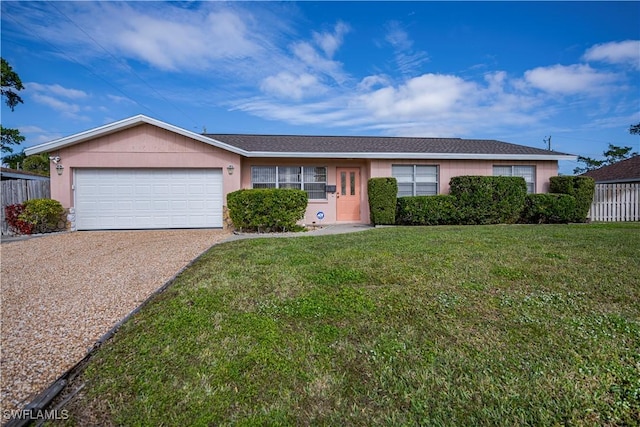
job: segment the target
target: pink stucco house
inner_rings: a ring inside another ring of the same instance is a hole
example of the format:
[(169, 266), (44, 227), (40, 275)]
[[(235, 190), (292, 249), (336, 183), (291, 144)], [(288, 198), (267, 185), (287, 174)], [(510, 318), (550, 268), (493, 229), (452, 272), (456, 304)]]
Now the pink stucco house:
[(198, 134), (143, 115), (139, 115), (26, 149), (26, 155), (48, 152), (52, 158), (51, 197), (69, 209), (73, 228), (77, 230), (221, 227), (225, 224), (226, 194), (244, 188), (302, 188), (310, 195), (304, 223), (328, 224), (348, 222), (368, 223), (367, 182), (369, 178), (393, 176), (398, 179), (400, 195), (448, 194), (450, 177), (462, 175), (515, 175), (524, 177), (530, 192), (547, 192), (550, 177), (558, 174), (558, 160), (575, 160), (577, 156), (497, 141), (443, 138)]

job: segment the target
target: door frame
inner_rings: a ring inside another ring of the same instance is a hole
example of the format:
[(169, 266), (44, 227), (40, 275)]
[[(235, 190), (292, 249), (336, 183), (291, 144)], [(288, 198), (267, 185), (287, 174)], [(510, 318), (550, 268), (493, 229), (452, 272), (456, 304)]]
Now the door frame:
[[(358, 165), (356, 166), (336, 166), (336, 208), (335, 206), (336, 214), (336, 222), (362, 222), (362, 196), (363, 192), (362, 187), (362, 167)], [(344, 219), (340, 219), (339, 204), (340, 206), (341, 180), (340, 172), (349, 172), (355, 171), (357, 174), (355, 185), (355, 191), (357, 198), (357, 218)]]

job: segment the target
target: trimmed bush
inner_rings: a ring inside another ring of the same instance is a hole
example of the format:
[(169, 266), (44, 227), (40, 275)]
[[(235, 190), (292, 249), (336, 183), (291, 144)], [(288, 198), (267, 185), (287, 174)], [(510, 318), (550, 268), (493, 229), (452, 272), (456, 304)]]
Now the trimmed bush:
[(396, 207), (398, 188), (396, 179), (391, 177), (384, 177), (382, 178), (371, 178), (368, 182), (368, 197), (370, 213), (370, 220), (373, 225), (388, 225), (395, 224)]
[(537, 224), (570, 223), (573, 218), (576, 210), (576, 201), (575, 197), (565, 194), (527, 194), (525, 201), (525, 207), (522, 214), (522, 223)]
[(14, 233), (24, 235), (28, 235), (32, 234), (33, 228), (32, 224), (29, 223), (20, 219), (20, 215), (24, 212), (24, 204), (13, 204), (5, 207), (5, 217), (10, 230)]
[(229, 210), (229, 214), (235, 228), (241, 230), (263, 232), (292, 231), (300, 229), (296, 222), (303, 218), (307, 207), (308, 197), (306, 191), (293, 189), (244, 189), (227, 194), (227, 206)]
[(448, 195), (434, 195), (432, 196), (421, 196), (401, 197), (397, 199), (396, 225), (453, 225), (458, 223), (458, 217), (455, 197)]
[(576, 207), (571, 222), (586, 222), (588, 213), (594, 197), (595, 189), (595, 182), (593, 178), (584, 176), (558, 176), (550, 178), (550, 193), (567, 194), (573, 196), (576, 201)]
[(523, 177), (483, 176), (461, 176), (450, 179), (450, 194), (455, 197), (461, 224), (487, 224), (514, 223), (518, 221), (522, 212), (527, 192), (526, 183)]
[(48, 233), (64, 229), (66, 224), (66, 220), (64, 216), (65, 210), (58, 201), (50, 199), (32, 199), (19, 204), (10, 205), (5, 208), (5, 212), (7, 221), (12, 230), (18, 234)]

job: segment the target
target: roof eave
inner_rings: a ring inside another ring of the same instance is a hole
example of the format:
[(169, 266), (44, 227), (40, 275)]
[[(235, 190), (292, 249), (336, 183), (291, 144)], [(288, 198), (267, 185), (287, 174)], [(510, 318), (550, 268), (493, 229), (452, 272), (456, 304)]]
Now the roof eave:
[(253, 151), (243, 154), (247, 157), (254, 158), (324, 158), (351, 159), (392, 159), (457, 160), (517, 160), (536, 161), (545, 160), (549, 161), (566, 160), (576, 161), (578, 156), (565, 154), (486, 154), (462, 153), (418, 153), (374, 152), (370, 153), (354, 152), (264, 152)]
[(59, 139), (24, 149), (25, 155), (31, 155), (49, 152), (84, 142), (97, 137), (103, 136), (137, 126), (141, 124), (149, 124), (199, 141), (240, 155), (246, 155), (245, 151), (238, 148), (214, 139), (184, 129), (143, 115), (138, 115), (115, 122)]

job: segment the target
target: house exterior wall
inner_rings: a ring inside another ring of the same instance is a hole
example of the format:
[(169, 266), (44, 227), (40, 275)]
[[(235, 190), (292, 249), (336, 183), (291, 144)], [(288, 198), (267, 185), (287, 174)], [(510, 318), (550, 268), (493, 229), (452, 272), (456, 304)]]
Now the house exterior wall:
[[(73, 180), (74, 170), (78, 168), (221, 168), (223, 172), (223, 192), (225, 203), (227, 194), (242, 188), (251, 188), (251, 166), (322, 166), (327, 168), (327, 185), (338, 185), (337, 168), (359, 168), (360, 174), (360, 223), (369, 223), (369, 212), (367, 192), (367, 183), (371, 177), (390, 177), (392, 165), (401, 164), (435, 165), (439, 167), (438, 194), (449, 194), (449, 180), (456, 175), (493, 175), (493, 165), (531, 165), (536, 167), (536, 192), (543, 193), (549, 191), (549, 178), (556, 175), (558, 171), (557, 161), (425, 160), (411, 160), (280, 158), (248, 158), (159, 127), (149, 124), (143, 124), (54, 151), (49, 154), (60, 156), (64, 170), (61, 176), (54, 172), (51, 176), (51, 197), (61, 202), (65, 208), (74, 207)], [(303, 222), (307, 224), (331, 224), (337, 222), (337, 193), (328, 193), (325, 200), (310, 200)], [(228, 165), (234, 165), (234, 173), (230, 175), (227, 170)], [(319, 221), (317, 214), (322, 210), (325, 219)]]
[(538, 193), (545, 193), (549, 191), (549, 178), (558, 174), (558, 166), (557, 161), (521, 161), (499, 160), (414, 160), (372, 160), (370, 173), (371, 177), (390, 177), (392, 165), (411, 164), (438, 166), (439, 174), (438, 181), (438, 194), (448, 194), (450, 190), (449, 182), (452, 177), (467, 175), (474, 175), (489, 176), (493, 175), (493, 166), (504, 165), (512, 165), (535, 166), (536, 176), (535, 191)]
[[(369, 223), (369, 214), (367, 196), (367, 182), (369, 178), (369, 172), (368, 163), (362, 160), (318, 159), (262, 158), (246, 158), (242, 160), (241, 173), (241, 187), (247, 189), (252, 188), (251, 175), (251, 166), (304, 166), (327, 167), (327, 185), (337, 185), (337, 168), (344, 167), (348, 167), (352, 168), (356, 167), (360, 169), (360, 223)], [(309, 200), (308, 207), (303, 222), (308, 225), (314, 224), (331, 224), (337, 222), (336, 213), (337, 198), (335, 193), (327, 193), (327, 200)], [(323, 212), (325, 217), (320, 221), (317, 217), (317, 212)]]
[(229, 175), (226, 168), (232, 164), (237, 172), (240, 168), (240, 156), (230, 152), (148, 124), (134, 127), (55, 151), (49, 154), (60, 156), (64, 169), (61, 177), (53, 171), (51, 175), (51, 197), (60, 202), (65, 208), (74, 207), (73, 187), (73, 171), (77, 168), (223, 168), (223, 191), (225, 195), (240, 188), (240, 173)]

